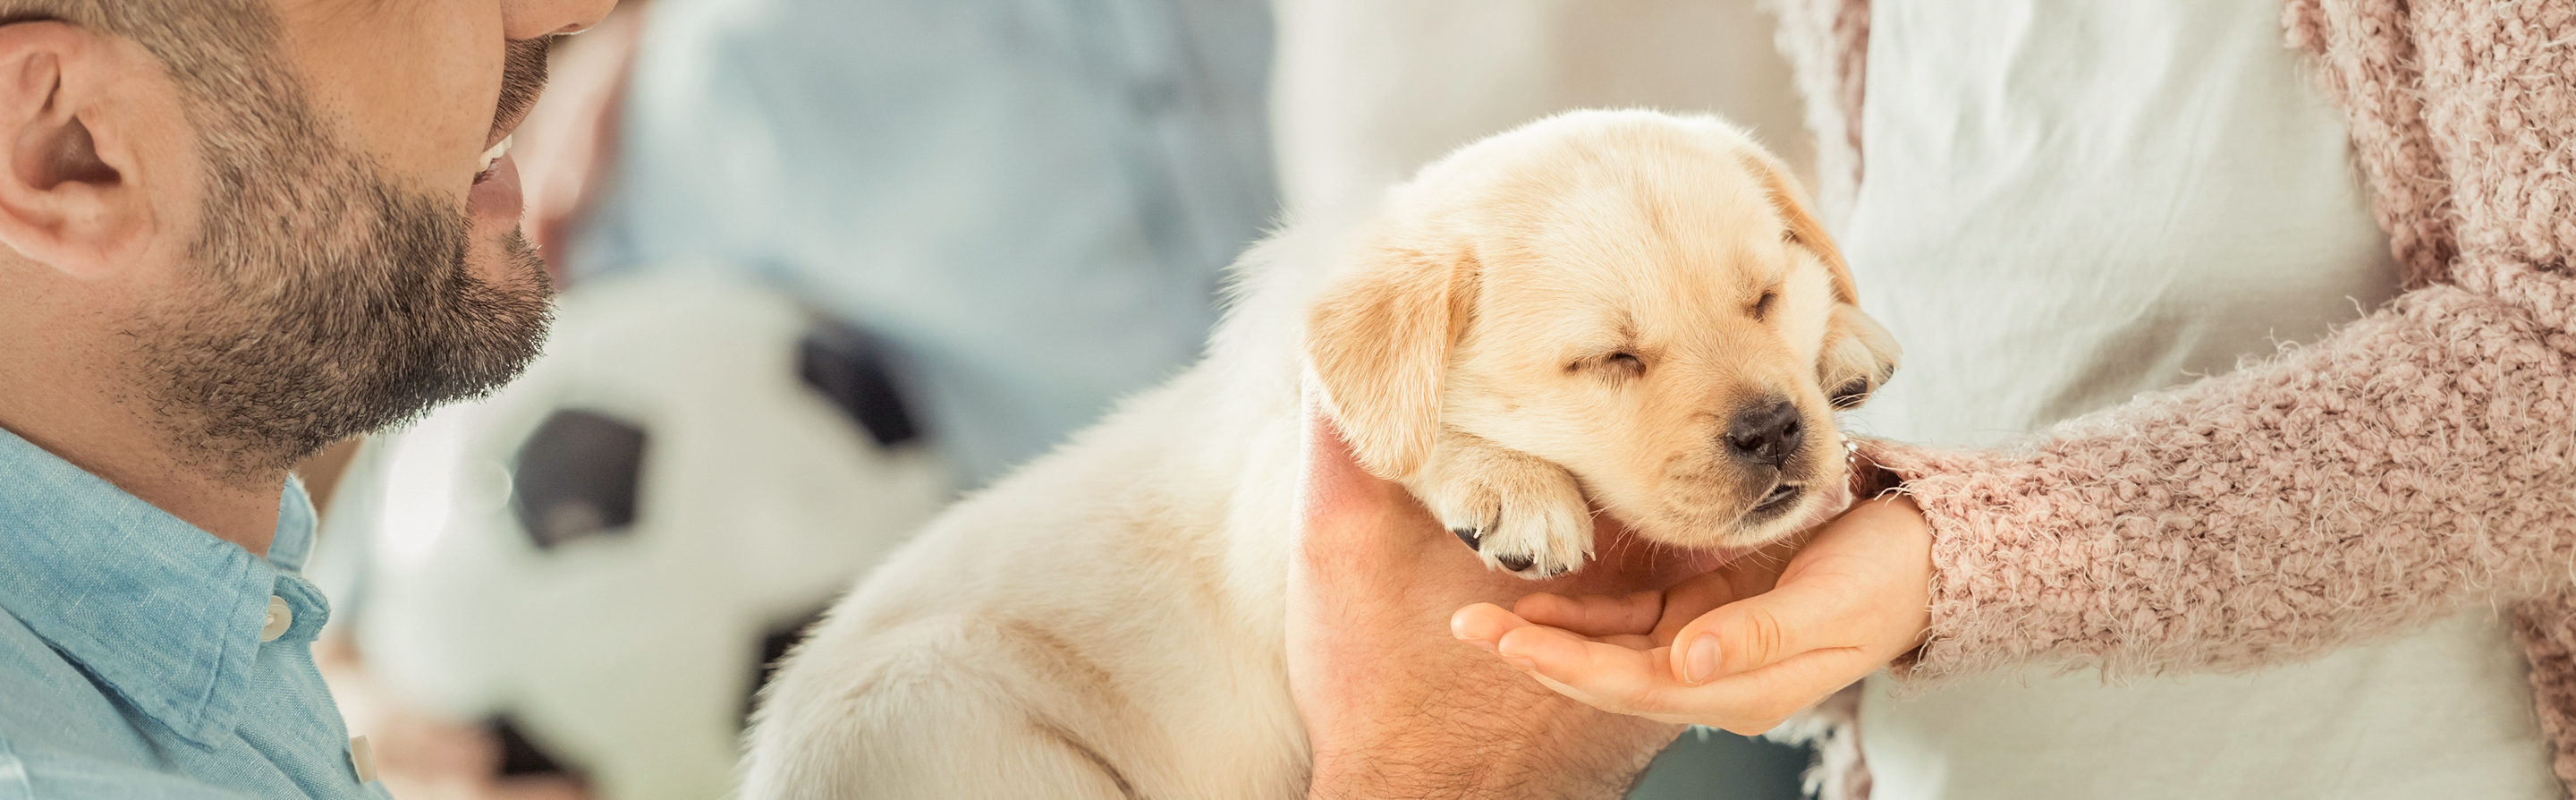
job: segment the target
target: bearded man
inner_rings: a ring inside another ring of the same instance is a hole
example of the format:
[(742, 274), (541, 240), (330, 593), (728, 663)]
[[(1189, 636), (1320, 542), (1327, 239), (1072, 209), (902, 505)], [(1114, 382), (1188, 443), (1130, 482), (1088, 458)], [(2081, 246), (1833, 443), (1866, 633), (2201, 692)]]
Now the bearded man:
[(520, 195), (504, 142), (541, 90), (547, 39), (595, 24), (612, 0), (0, 0), (0, 384), (0, 609), (0, 797), (383, 797), (363, 745), (352, 745), (307, 648), (329, 608), (297, 571), (313, 540), (313, 512), (288, 467), (328, 443), (413, 418), (439, 403), (478, 396), (510, 380), (539, 347), (551, 292), (536, 253), (519, 233)]

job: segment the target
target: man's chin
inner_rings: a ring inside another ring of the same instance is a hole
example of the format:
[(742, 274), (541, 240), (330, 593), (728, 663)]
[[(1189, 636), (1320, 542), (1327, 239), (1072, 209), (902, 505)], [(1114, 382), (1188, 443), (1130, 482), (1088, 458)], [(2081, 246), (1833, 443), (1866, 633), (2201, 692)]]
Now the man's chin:
[(410, 398), (404, 419), (444, 403), (483, 397), (514, 379), (539, 354), (551, 323), (552, 279), (532, 243), (515, 227), (491, 236), (474, 235), (467, 248), (466, 263), (454, 267), (472, 280), (447, 302), (450, 326), (442, 330), (432, 366), (412, 376), (413, 382), (393, 394)]
[(467, 270), (479, 281), (497, 291), (516, 297), (544, 301), (550, 299), (555, 288), (547, 265), (531, 241), (517, 225), (506, 231), (489, 235), (476, 235), (467, 255)]

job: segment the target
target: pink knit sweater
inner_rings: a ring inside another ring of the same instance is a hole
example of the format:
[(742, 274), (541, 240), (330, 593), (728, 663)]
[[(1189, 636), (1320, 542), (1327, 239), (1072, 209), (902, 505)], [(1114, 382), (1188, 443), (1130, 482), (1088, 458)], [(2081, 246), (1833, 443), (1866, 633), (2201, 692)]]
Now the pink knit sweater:
[[(1996, 451), (1940, 450), (1881, 442), (1871, 455), (1903, 479), (1933, 525), (1935, 570), (1929, 643), (1897, 671), (1910, 690), (1979, 671), (2026, 665), (2093, 666), (2112, 676), (2249, 669), (2313, 658), (2341, 645), (2407, 631), (2475, 604), (2509, 603), (2561, 781), (2576, 784), (2576, 269), (2576, 4), (2561, 0), (2287, 0), (2289, 40), (2308, 51), (2349, 121), (2358, 158), (2411, 292), (2319, 342), (2049, 429), (2021, 447)], [(1824, 85), (1845, 110), (1810, 117), (1857, 126), (1867, 0), (1822, 0), (1784, 10), (1784, 39), (1811, 89)], [(1860, 176), (1857, 131), (1825, 139), (1830, 180)]]

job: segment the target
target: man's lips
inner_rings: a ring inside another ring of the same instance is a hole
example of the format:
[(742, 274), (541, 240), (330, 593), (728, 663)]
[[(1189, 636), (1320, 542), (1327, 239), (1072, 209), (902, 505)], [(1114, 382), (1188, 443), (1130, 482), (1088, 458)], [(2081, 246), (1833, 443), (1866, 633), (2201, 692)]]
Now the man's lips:
[(468, 199), (468, 209), (471, 215), (480, 220), (515, 223), (522, 215), (523, 201), (519, 174), (513, 158), (504, 154), (488, 169), (477, 175)]

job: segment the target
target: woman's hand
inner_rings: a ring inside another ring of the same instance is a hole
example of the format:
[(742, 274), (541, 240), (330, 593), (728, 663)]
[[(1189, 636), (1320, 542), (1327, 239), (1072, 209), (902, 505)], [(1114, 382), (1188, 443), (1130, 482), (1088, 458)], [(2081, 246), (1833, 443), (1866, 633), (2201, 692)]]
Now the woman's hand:
[(1864, 501), (1810, 533), (1801, 544), (1795, 539), (1664, 590), (1611, 596), (1535, 594), (1520, 599), (1510, 611), (1486, 602), (1465, 607), (1451, 618), (1454, 636), (1488, 644), (1497, 655), (1557, 692), (1603, 710), (1668, 722), (1702, 724), (1748, 735), (1764, 732), (1917, 647), (1929, 624), (1930, 534), (1919, 509), (1910, 499), (1899, 496)]

